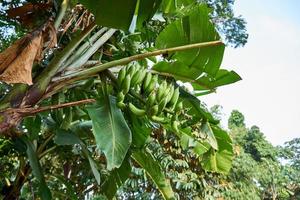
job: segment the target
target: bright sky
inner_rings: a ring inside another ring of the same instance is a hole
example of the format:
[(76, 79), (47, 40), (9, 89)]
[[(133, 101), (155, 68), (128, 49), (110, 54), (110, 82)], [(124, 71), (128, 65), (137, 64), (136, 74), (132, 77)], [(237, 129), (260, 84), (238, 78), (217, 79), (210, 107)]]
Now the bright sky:
[(241, 15), (246, 19), (249, 36), (248, 42), (244, 48), (232, 49), (228, 48), (225, 54), (222, 68), (233, 69), (242, 76), (243, 80), (235, 84), (219, 88), (216, 94), (212, 94), (202, 98), (208, 106), (218, 104), (223, 106), (226, 120), (232, 109), (237, 109), (242, 112), (245, 116), (247, 126), (258, 125), (269, 141), (276, 145), (283, 144), (284, 142), (300, 136), (300, 0), (236, 0), (234, 11), (237, 15)]

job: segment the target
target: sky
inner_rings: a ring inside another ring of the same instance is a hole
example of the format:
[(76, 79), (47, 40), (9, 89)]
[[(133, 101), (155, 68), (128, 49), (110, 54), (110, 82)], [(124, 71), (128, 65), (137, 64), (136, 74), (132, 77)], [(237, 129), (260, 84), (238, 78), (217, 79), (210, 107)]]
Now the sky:
[(209, 107), (218, 104), (223, 106), (224, 118), (224, 124), (233, 109), (237, 109), (245, 115), (245, 121), (247, 126), (257, 125), (271, 143), (275, 145), (281, 145), (286, 141), (291, 140), (296, 137), (300, 137), (300, 0), (236, 0), (234, 10), (236, 15), (242, 15), (247, 22), (247, 28), (249, 35), (248, 43), (242, 48), (233, 49), (229, 48), (226, 49), (223, 62), (222, 67), (226, 69), (232, 69), (238, 73), (244, 80), (231, 85), (218, 88), (217, 93), (208, 95), (201, 98)]

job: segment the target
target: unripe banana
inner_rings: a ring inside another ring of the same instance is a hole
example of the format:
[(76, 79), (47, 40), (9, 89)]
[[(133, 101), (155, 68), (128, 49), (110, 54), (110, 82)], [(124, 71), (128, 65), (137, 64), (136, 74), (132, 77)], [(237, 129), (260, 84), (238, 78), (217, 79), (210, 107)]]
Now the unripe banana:
[(166, 98), (167, 98), (167, 102), (171, 102), (170, 101), (173, 95), (174, 91), (174, 86), (171, 84), (169, 84), (168, 87), (168, 89), (166, 93), (167, 93)]
[(147, 70), (146, 69), (142, 69), (142, 71), (139, 77), (138, 78), (137, 83), (135, 84), (139, 84), (142, 83), (147, 73)]
[(144, 92), (149, 85), (152, 79), (152, 74), (151, 73), (147, 73), (143, 83), (143, 88)]
[(146, 73), (146, 70), (144, 69), (139, 69), (133, 76), (131, 82), (131, 86), (134, 86), (142, 82), (142, 81), (145, 77)]
[(155, 104), (156, 96), (156, 95), (154, 91), (150, 93), (149, 97), (148, 97), (146, 102), (146, 106), (149, 108)]
[(183, 103), (182, 102), (178, 102), (175, 108), (175, 112), (179, 112), (182, 111), (183, 107)]
[(153, 116), (157, 114), (158, 112), (158, 105), (156, 105), (152, 106), (149, 110), (149, 112), (148, 112), (150, 116)]
[(167, 86), (167, 82), (164, 80), (160, 85), (157, 91), (157, 101), (159, 101), (159, 103), (166, 94), (165, 91), (166, 93)]
[(127, 74), (129, 74), (132, 78), (133, 76), (137, 71), (137, 68), (139, 68), (135, 65), (131, 65), (133, 66), (130, 66), (127, 72)]
[(121, 85), (121, 87), (123, 94), (127, 94), (130, 88), (130, 86), (131, 78), (129, 74), (127, 75), (126, 76)]
[(163, 124), (168, 123), (168, 120), (163, 117), (161, 117), (153, 115), (153, 116), (150, 117), (151, 120), (158, 123), (162, 123)]
[(174, 92), (169, 102), (168, 106), (172, 108), (174, 108), (174, 107), (176, 104), (178, 100), (179, 96), (179, 88), (176, 88), (174, 91)]
[(139, 70), (135, 72), (132, 77), (131, 82), (131, 87), (134, 87), (137, 83), (138, 79), (142, 72), (143, 71)]
[(159, 110), (158, 114), (160, 114), (163, 110), (165, 107), (167, 103), (167, 99), (165, 98), (164, 98), (159, 102), (158, 107), (158, 112)]
[(119, 92), (117, 95), (117, 102), (123, 102), (125, 97), (126, 96), (122, 93), (124, 92)]
[(121, 86), (121, 84), (124, 79), (126, 76), (126, 68), (124, 67), (119, 71), (118, 76), (118, 78), (117, 83), (120, 88)]
[(156, 75), (154, 76), (153, 76), (148, 86), (145, 90), (146, 95), (147, 94), (150, 94), (155, 88), (156, 84), (158, 80), (158, 76)]
[(135, 106), (131, 103), (129, 103), (129, 108), (131, 112), (138, 116), (144, 116), (146, 113), (146, 111), (142, 109), (140, 109)]
[(117, 102), (117, 107), (121, 108), (119, 109), (124, 109), (126, 106), (126, 104), (122, 102)]
[(179, 123), (178, 121), (173, 121), (172, 124), (173, 125), (171, 125), (175, 132), (179, 133), (179, 127), (178, 129)]

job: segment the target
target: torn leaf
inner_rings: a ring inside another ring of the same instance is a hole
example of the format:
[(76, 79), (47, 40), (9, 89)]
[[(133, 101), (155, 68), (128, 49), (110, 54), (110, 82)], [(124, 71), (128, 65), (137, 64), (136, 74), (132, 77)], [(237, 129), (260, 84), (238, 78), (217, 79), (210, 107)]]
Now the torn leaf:
[(31, 73), (33, 64), (34, 61), (41, 59), (41, 55), (43, 46), (42, 31), (29, 34), (15, 42), (14, 44), (4, 51), (5, 52), (0, 53), (0, 80), (9, 84), (14, 83), (23, 83), (31, 85), (32, 83), (32, 77)]

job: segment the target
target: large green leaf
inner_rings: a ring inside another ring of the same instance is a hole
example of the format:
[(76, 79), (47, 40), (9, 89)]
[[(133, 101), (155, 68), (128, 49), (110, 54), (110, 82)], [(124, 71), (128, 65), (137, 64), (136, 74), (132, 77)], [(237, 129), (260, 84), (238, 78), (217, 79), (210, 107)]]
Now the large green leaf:
[(152, 131), (152, 128), (150, 124), (149, 125), (149, 120), (145, 117), (142, 118), (137, 116), (133, 114), (130, 114), (130, 118), (132, 135), (132, 142), (133, 146), (137, 148), (141, 148), (144, 146)]
[[(188, 50), (175, 53), (169, 56), (170, 60), (160, 62), (153, 66), (153, 70), (167, 74), (179, 80), (189, 82), (193, 84), (195, 90), (206, 90), (210, 91), (215, 89), (216, 87), (233, 83), (241, 79), (234, 71), (220, 70), (220, 66), (222, 61), (225, 47), (222, 43), (218, 45), (210, 46), (201, 48)], [(185, 16), (170, 24), (160, 33), (156, 40), (156, 48), (166, 48), (189, 44), (213, 41), (220, 40), (220, 38), (209, 18), (209, 11), (206, 5), (202, 4), (188, 10), (186, 16)]]
[(70, 131), (62, 130), (63, 129), (59, 129), (55, 131), (57, 132), (56, 133), (54, 139), (53, 139), (56, 144), (59, 145), (70, 145), (81, 144), (82, 142), (79, 137), (74, 134), (70, 133)]
[(98, 148), (103, 151), (106, 157), (107, 161), (107, 166), (108, 170), (120, 167), (124, 159), (131, 144), (132, 137), (131, 132), (128, 126), (120, 109), (116, 105), (116, 101), (114, 97), (110, 96), (105, 96), (94, 105), (87, 108), (90, 117), (92, 121), (93, 127), (93, 133), (95, 137)]
[(175, 199), (175, 195), (170, 184), (170, 182), (165, 176), (162, 170), (160, 165), (153, 157), (149, 152), (140, 150), (142, 151), (137, 151), (132, 154), (132, 158), (143, 168), (144, 168), (146, 172), (153, 181), (162, 195), (164, 199)]
[(217, 150), (218, 148), (217, 140), (216, 139), (209, 123), (207, 122), (206, 122), (202, 124), (200, 128), (200, 132), (201, 132), (206, 136), (206, 140), (210, 145), (212, 148)]
[(119, 188), (123, 185), (128, 178), (130, 174), (131, 170), (131, 165), (130, 165), (128, 157), (126, 157), (123, 162), (121, 166), (118, 168), (113, 170), (110, 174), (106, 181), (104, 182), (103, 189), (104, 193), (108, 199), (112, 199), (115, 195), (118, 189)]
[(187, 149), (192, 149), (195, 154), (199, 156), (201, 156), (205, 153), (210, 150), (211, 146), (208, 142), (204, 141), (200, 141), (193, 136), (191, 135), (190, 131), (186, 129), (181, 130), (179, 134), (176, 134), (179, 136), (180, 140), (181, 147), (186, 150)]
[[(209, 17), (209, 12), (207, 6), (202, 4), (190, 10), (187, 15), (176, 21), (167, 26), (160, 34), (157, 38), (156, 43), (156, 48), (165, 48), (172, 47), (189, 44), (212, 41), (221, 39), (215, 29), (214, 25), (210, 22)], [(190, 68), (194, 68), (193, 73), (198, 72), (192, 76), (200, 76), (204, 71), (211, 76), (215, 76), (218, 71), (223, 58), (224, 50), (224, 45), (216, 45), (218, 46), (213, 46), (189, 50), (175, 53), (172, 57), (172, 62), (180, 61), (181, 63), (187, 65), (184, 67)], [(178, 70), (173, 68), (169, 67), (169, 73)], [(154, 65), (154, 69), (160, 71), (159, 67), (155, 66)]]
[[(128, 30), (132, 22), (133, 18), (136, 8), (137, 4), (137, 0), (79, 0), (80, 4), (81, 3), (87, 8), (94, 14), (96, 19), (96, 23), (99, 25), (115, 28), (119, 29)], [(140, 0), (139, 5), (137, 19), (137, 24), (140, 25), (146, 20), (150, 18), (155, 12), (159, 5), (162, 0)]]
[(228, 71), (224, 69), (220, 69), (214, 78), (210, 78), (210, 77), (206, 75), (196, 80), (196, 82), (192, 83), (194, 89), (197, 90), (202, 90), (213, 89), (217, 87), (226, 85), (234, 83), (241, 80), (241, 77), (234, 71)]
[(51, 200), (52, 198), (51, 192), (48, 187), (45, 181), (45, 179), (43, 173), (37, 154), (35, 150), (34, 144), (26, 137), (25, 136), (21, 138), (22, 140), (26, 145), (27, 149), (26, 148), (26, 153), (28, 157), (30, 166), (31, 166), (33, 175), (34, 175), (37, 180), (39, 184), (39, 194), (42, 200)]
[(223, 130), (218, 127), (215, 126), (211, 126), (218, 144), (218, 150), (210, 149), (210, 151), (204, 154), (202, 161), (202, 165), (205, 170), (210, 171), (222, 173), (228, 173), (230, 169), (232, 164), (233, 154), (233, 150), (232, 141), (229, 135)]

